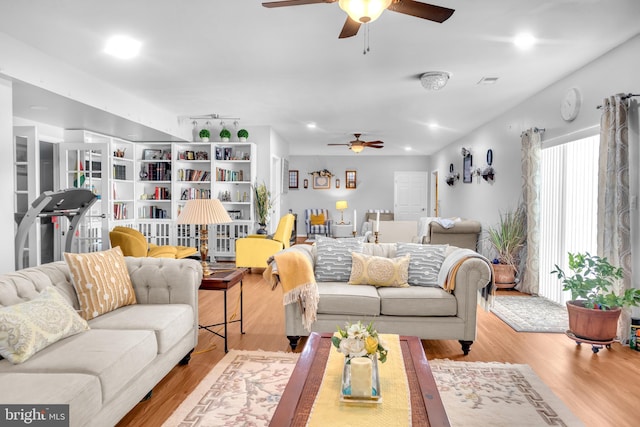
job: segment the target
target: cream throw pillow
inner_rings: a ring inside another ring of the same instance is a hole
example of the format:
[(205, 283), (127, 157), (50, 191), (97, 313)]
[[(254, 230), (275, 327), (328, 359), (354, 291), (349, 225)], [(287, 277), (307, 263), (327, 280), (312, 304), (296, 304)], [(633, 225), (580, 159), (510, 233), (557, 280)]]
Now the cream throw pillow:
[(408, 287), (408, 273), (410, 258), (409, 254), (404, 256), (391, 259), (390, 258), (374, 256), (353, 252), (352, 255), (352, 268), (349, 283), (354, 285), (365, 284), (381, 287), (387, 286), (392, 287)]
[(17, 364), (23, 363), (37, 352), (64, 338), (89, 329), (87, 322), (78, 315), (73, 308), (55, 288), (50, 286), (45, 289), (35, 298), (29, 301), (0, 308), (0, 354), (12, 363)]
[(77, 254), (73, 253), (64, 253), (65, 259), (70, 270), (74, 287), (78, 297), (80, 308), (80, 314), (84, 319), (89, 320), (126, 305), (136, 304), (136, 299), (134, 291), (121, 249), (116, 247), (107, 251)]

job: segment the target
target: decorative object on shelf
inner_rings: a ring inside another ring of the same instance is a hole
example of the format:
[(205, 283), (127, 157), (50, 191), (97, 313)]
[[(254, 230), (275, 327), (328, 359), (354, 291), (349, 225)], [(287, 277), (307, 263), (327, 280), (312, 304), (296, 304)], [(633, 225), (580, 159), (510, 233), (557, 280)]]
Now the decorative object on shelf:
[(487, 160), (487, 166), (482, 170), (481, 175), (484, 180), (493, 182), (495, 173), (493, 166), (492, 168), (493, 156), (493, 152), (490, 148), (487, 152), (486, 162)]
[[(200, 225), (200, 252), (204, 275), (210, 275), (207, 261), (208, 253), (208, 224), (223, 224), (233, 222), (220, 200), (216, 199), (192, 199), (187, 201), (180, 213), (177, 220), (177, 224), (191, 224)], [(212, 256), (211, 262), (216, 262)]]
[(496, 288), (513, 288), (516, 282), (515, 279), (520, 253), (526, 242), (526, 214), (524, 206), (522, 204), (515, 210), (500, 214), (500, 219), (497, 227), (489, 227), (487, 231), (489, 242), (497, 253), (497, 258), (493, 260), (493, 265)]
[(382, 364), (386, 362), (388, 351), (380, 341), (377, 331), (373, 327), (372, 321), (366, 327), (359, 321), (353, 324), (346, 324), (344, 331), (338, 326), (338, 336), (332, 336), (332, 344), (336, 347), (337, 351), (345, 355), (345, 361), (343, 370), (341, 390), (341, 398), (345, 400), (358, 399), (377, 400), (381, 397), (377, 362), (378, 358)]
[(267, 188), (264, 182), (261, 184), (254, 184), (255, 202), (255, 210), (260, 229), (257, 230), (257, 234), (267, 234), (266, 227), (269, 220), (269, 213), (272, 207), (271, 193)]
[(239, 141), (244, 142), (248, 140), (249, 134), (247, 130), (245, 129), (240, 129), (237, 133), (237, 135), (239, 139)]
[(144, 149), (143, 152), (142, 159), (145, 160), (159, 160), (163, 159), (163, 150), (161, 149)]
[(459, 173), (455, 173), (454, 171), (454, 167), (453, 163), (451, 163), (449, 169), (450, 174), (446, 177), (445, 181), (449, 186), (453, 186), (458, 179), (459, 181)]
[(219, 137), (220, 135), (221, 141), (226, 142), (230, 141), (231, 133), (228, 129), (224, 128), (220, 131)]
[(306, 190), (308, 187), (308, 179), (304, 179), (303, 182), (303, 186)]
[(340, 179), (336, 179), (335, 182), (335, 188), (338, 189), (340, 188)]
[(328, 169), (324, 169), (322, 170), (314, 171), (309, 173), (312, 177), (312, 184), (314, 189), (331, 189), (331, 178), (333, 175)]
[(114, 151), (114, 157), (120, 158), (124, 158), (126, 150), (126, 146), (124, 149), (116, 149), (116, 151)]
[(345, 173), (345, 188), (350, 189), (356, 189), (357, 183), (357, 174), (355, 170), (347, 170)]
[(472, 166), (473, 165), (471, 151), (463, 147), (461, 150), (461, 153), (463, 157), (463, 183), (471, 183), (473, 175)]
[(288, 188), (295, 188), (297, 189), (299, 185), (298, 183), (299, 175), (299, 171), (297, 170), (289, 170)]
[(201, 129), (199, 133), (199, 136), (202, 142), (208, 142), (210, 137), (210, 131), (207, 129)]
[(344, 215), (344, 210), (348, 208), (348, 204), (347, 201), (343, 200), (339, 201), (336, 201), (336, 210), (339, 210), (341, 213), (341, 219), (339, 223), (340, 224), (345, 224), (343, 213)]
[[(566, 302), (569, 318), (569, 330), (575, 337), (596, 341), (611, 341), (616, 337), (618, 321), (622, 308), (640, 306), (640, 289), (631, 288), (620, 292), (616, 292), (616, 286), (618, 281), (623, 278), (624, 273), (623, 269), (610, 264), (608, 259), (586, 253), (569, 253), (569, 269), (574, 273), (569, 277), (557, 264), (551, 274), (556, 274), (562, 281), (564, 291), (571, 291), (572, 300)], [(598, 347), (593, 346), (593, 350), (596, 354)]]

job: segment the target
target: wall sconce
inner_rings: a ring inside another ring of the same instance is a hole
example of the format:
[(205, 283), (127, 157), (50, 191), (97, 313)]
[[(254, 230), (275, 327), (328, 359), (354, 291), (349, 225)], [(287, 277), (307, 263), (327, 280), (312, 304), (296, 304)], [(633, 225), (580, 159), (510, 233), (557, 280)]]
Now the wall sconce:
[(460, 179), (460, 177), (459, 173), (454, 173), (454, 167), (453, 163), (451, 163), (449, 168), (450, 174), (446, 177), (445, 182), (450, 186), (452, 186), (456, 183), (454, 182)]
[(471, 154), (470, 150), (462, 146), (461, 153), (464, 159), (465, 158), (471, 155)]
[(487, 166), (482, 170), (481, 175), (485, 181), (493, 181), (494, 179), (495, 172), (493, 166), (492, 168), (493, 157), (493, 153), (491, 148), (487, 152), (487, 156), (486, 158), (487, 162)]

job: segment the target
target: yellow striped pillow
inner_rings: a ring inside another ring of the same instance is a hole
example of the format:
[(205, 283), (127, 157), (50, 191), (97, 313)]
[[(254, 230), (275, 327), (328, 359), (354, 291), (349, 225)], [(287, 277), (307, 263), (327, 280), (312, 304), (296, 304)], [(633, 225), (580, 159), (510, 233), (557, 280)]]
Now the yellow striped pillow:
[(80, 314), (84, 319), (89, 320), (126, 305), (136, 304), (136, 298), (129, 274), (124, 259), (123, 253), (118, 246), (107, 251), (77, 254), (73, 253), (64, 253), (65, 259), (70, 270), (74, 287), (78, 297), (80, 308)]

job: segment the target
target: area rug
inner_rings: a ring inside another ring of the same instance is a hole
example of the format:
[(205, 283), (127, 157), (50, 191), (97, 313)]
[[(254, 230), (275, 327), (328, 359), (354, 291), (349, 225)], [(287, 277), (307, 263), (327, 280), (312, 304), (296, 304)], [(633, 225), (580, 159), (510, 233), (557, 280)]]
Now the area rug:
[(567, 408), (539, 378), (528, 365), (478, 362), (457, 362), (446, 360), (431, 360), (429, 362), (448, 416), (452, 426), (532, 427), (537, 426), (583, 426), (582, 422)]
[[(472, 362), (457, 362), (446, 360), (434, 360), (429, 362), (452, 426), (472, 427), (477, 426), (525, 426), (583, 426), (580, 422), (548, 388), (527, 365)], [(163, 427), (218, 426), (249, 427), (259, 427), (268, 425), (298, 358), (298, 354), (231, 350), (224, 359), (220, 361), (163, 425)]]
[(556, 303), (546, 298), (537, 296), (497, 296), (494, 300), (493, 306), (491, 310), (494, 314), (511, 327), (518, 332), (533, 332), (564, 333), (568, 328), (568, 319), (566, 307)]

